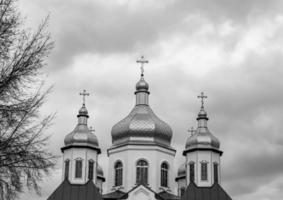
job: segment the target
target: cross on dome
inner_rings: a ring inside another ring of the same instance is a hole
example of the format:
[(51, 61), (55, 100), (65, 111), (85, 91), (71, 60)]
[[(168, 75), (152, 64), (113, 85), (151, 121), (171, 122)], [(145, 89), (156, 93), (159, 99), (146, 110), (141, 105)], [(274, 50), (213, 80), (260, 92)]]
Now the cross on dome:
[(85, 91), (87, 90), (82, 90), (84, 91), (78, 94), (82, 96), (83, 96), (83, 105), (85, 105), (85, 97), (91, 95)]
[(196, 97), (201, 98), (201, 107), (203, 110), (204, 106), (204, 99), (208, 97), (204, 95), (204, 92), (201, 92), (201, 95), (200, 95)]
[(145, 75), (144, 74), (144, 64), (148, 64), (149, 62), (149, 61), (144, 59), (144, 56), (140, 56), (142, 57), (135, 62), (140, 63), (141, 63), (141, 68), (140, 66), (141, 70), (141, 76)]

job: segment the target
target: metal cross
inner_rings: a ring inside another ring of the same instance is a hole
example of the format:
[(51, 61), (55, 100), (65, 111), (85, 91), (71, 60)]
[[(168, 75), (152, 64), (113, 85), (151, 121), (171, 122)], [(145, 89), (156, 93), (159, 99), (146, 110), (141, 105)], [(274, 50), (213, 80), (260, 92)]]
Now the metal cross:
[(191, 136), (194, 134), (195, 130), (192, 126), (191, 129), (190, 129), (187, 131), (191, 133)]
[(141, 70), (141, 76), (145, 75), (144, 74), (144, 64), (148, 64), (149, 63), (148, 60), (145, 60), (143, 55), (142, 57), (141, 55), (141, 59), (139, 59), (135, 62), (140, 63), (141, 63), (141, 68), (140, 66)]
[(205, 96), (203, 92), (200, 93), (202, 94), (197, 97), (200, 98), (201, 98), (201, 105), (202, 103), (201, 108), (204, 108), (204, 99), (208, 97), (206, 96)]
[(89, 96), (90, 94), (85, 91), (87, 90), (83, 90), (83, 92), (79, 93), (79, 94), (83, 96), (83, 104), (85, 104), (85, 96)]

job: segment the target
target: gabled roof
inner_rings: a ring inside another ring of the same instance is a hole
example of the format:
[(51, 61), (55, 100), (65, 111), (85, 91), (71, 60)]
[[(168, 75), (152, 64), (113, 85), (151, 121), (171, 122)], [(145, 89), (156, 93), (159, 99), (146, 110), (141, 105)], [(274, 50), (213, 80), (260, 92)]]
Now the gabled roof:
[(82, 185), (76, 184), (71, 184), (66, 178), (59, 186), (49, 197), (47, 200), (94, 200), (102, 200), (102, 197), (99, 191), (95, 185), (91, 180), (87, 182), (88, 183)]
[(163, 199), (168, 200), (180, 200), (180, 197), (170, 193), (166, 191), (161, 191), (163, 192), (158, 193)]
[(145, 185), (141, 184), (140, 184), (138, 185), (137, 185), (127, 192), (126, 193), (119, 190), (117, 190), (113, 192), (103, 195), (103, 199), (106, 200), (111, 200), (124, 199), (128, 199), (130, 193), (134, 191), (139, 187), (143, 187), (150, 192), (153, 193), (155, 198), (159, 200), (180, 200), (180, 197), (177, 196), (167, 192), (168, 191), (163, 191), (159, 193), (157, 193), (154, 191), (149, 187)]
[(187, 188), (185, 192), (181, 198), (181, 200), (232, 200), (231, 198), (218, 183), (214, 183), (213, 186), (209, 187), (198, 187), (194, 184), (196, 183), (190, 183)]
[(140, 185), (137, 185), (130, 190), (121, 197), (121, 199), (127, 199), (129, 195), (129, 193), (130, 193), (135, 190), (139, 187), (143, 187), (148, 190), (154, 194), (156, 199), (161, 200), (166, 200), (162, 198), (159, 194), (154, 191), (149, 187), (143, 184), (138, 184)]
[(105, 194), (102, 196), (104, 200), (111, 200), (122, 199), (120, 198), (126, 194), (126, 193), (122, 191), (118, 190), (115, 191), (110, 193)]

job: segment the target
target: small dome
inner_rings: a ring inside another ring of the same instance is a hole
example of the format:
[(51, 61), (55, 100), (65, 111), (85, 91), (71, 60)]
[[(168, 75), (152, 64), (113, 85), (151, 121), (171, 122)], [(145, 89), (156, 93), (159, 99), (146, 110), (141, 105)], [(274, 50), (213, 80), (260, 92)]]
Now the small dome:
[(186, 142), (186, 149), (197, 147), (210, 148), (214, 148), (219, 149), (220, 147), (220, 143), (218, 139), (213, 135), (212, 135), (208, 129), (205, 130), (201, 129), (197, 129), (196, 133), (188, 138)]
[(149, 84), (144, 80), (143, 75), (140, 80), (137, 82), (136, 86), (136, 90), (139, 91), (148, 91), (149, 89)]
[(184, 163), (181, 165), (180, 166), (178, 169), (177, 176), (180, 177), (186, 176), (186, 163)]
[(207, 126), (208, 117), (206, 112), (202, 106), (197, 118), (198, 122), (198, 127), (195, 133), (188, 138), (186, 142), (185, 148), (187, 149), (196, 148), (208, 148), (219, 149), (220, 147), (220, 143), (218, 139), (210, 132)]
[(99, 146), (97, 137), (90, 131), (88, 127), (84, 125), (78, 124), (74, 130), (65, 137), (64, 142), (65, 146), (74, 145), (83, 145), (92, 146), (98, 148), (98, 146)]
[(79, 111), (78, 118), (80, 116), (84, 116), (88, 117), (88, 112), (85, 106), (85, 105), (84, 103), (82, 107)]
[(102, 167), (98, 164), (97, 167), (97, 176), (100, 177), (104, 177), (104, 175)]
[(140, 142), (144, 141), (147, 143), (151, 142), (167, 146), (170, 146), (172, 135), (172, 130), (170, 126), (166, 123), (158, 118), (151, 109), (149, 105), (136, 105), (127, 117), (122, 120), (115, 125), (113, 127), (111, 132), (113, 145), (116, 145), (129, 142)]
[(88, 128), (87, 124), (88, 112), (84, 104), (83, 105), (79, 112), (77, 116), (78, 118), (78, 123), (74, 130), (65, 137), (64, 142), (65, 146), (64, 148), (71, 146), (86, 146), (99, 149), (99, 145), (98, 140), (95, 134)]

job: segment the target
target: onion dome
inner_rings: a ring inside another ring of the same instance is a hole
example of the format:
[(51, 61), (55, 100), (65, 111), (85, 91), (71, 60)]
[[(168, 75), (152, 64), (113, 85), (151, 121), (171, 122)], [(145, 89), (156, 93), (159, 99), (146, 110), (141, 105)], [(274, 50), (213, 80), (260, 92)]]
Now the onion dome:
[(93, 132), (94, 131), (90, 130), (87, 124), (87, 120), (89, 117), (88, 112), (86, 108), (84, 102), (83, 104), (77, 115), (78, 119), (78, 123), (73, 131), (66, 136), (64, 140), (65, 145), (62, 149), (62, 151), (69, 148), (74, 147), (84, 147), (88, 148), (95, 149), (100, 153), (100, 150), (98, 140), (96, 136)]
[(112, 137), (112, 142), (114, 146), (132, 143), (133, 144), (156, 144), (169, 147), (171, 142), (172, 134), (172, 130), (170, 126), (155, 115), (153, 111), (150, 107), (148, 103), (149, 89), (149, 85), (144, 79), (143, 72), (140, 79), (136, 85), (136, 89), (135, 93), (136, 97), (136, 105), (129, 114), (122, 120), (113, 126), (111, 133)]
[(102, 167), (98, 164), (97, 167), (97, 177), (98, 179), (102, 179), (104, 183), (105, 179)]
[(137, 82), (136, 86), (136, 90), (139, 91), (148, 91), (149, 89), (149, 85), (144, 79), (142, 74), (140, 81)]
[(202, 105), (197, 117), (198, 125), (197, 129), (196, 129), (194, 134), (193, 134), (188, 138), (186, 142), (185, 149), (186, 149), (183, 154), (187, 151), (191, 150), (202, 149), (209, 149), (217, 151), (215, 152), (220, 152), (221, 154), (223, 153), (219, 150), (220, 146), (220, 143), (218, 139), (210, 132), (207, 126), (207, 122), (209, 119), (203, 105), (203, 99), (202, 101)]

